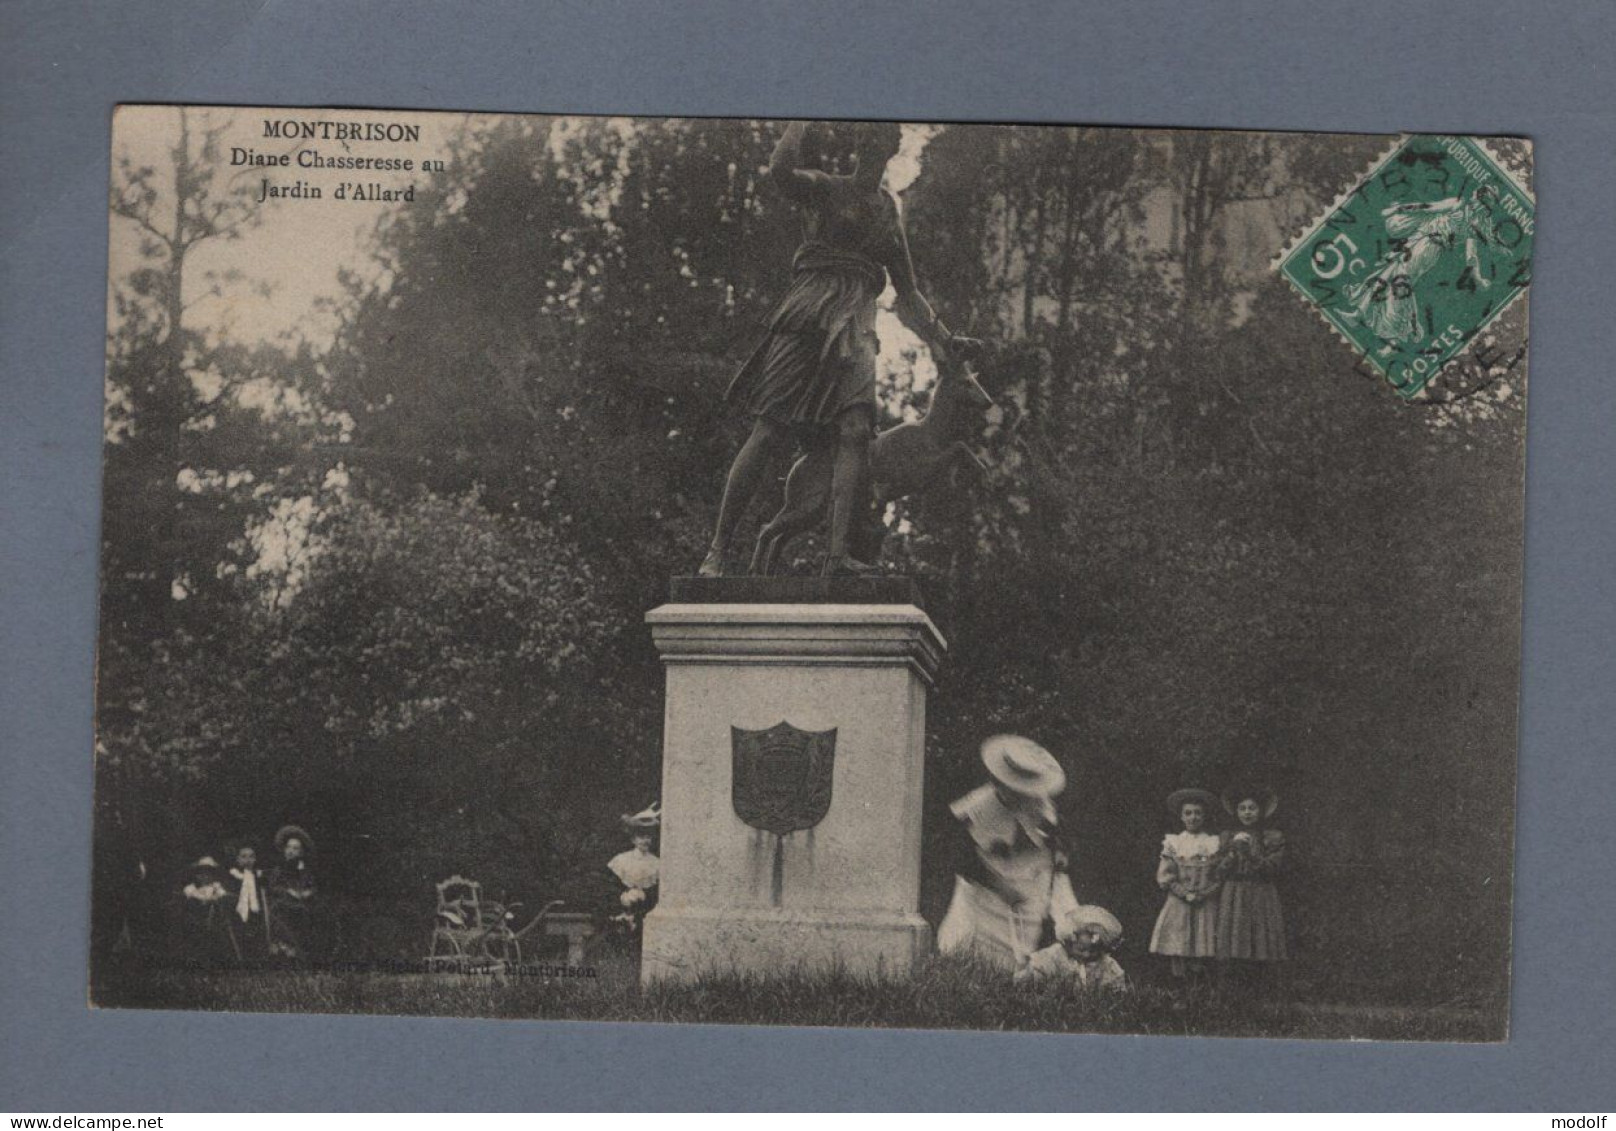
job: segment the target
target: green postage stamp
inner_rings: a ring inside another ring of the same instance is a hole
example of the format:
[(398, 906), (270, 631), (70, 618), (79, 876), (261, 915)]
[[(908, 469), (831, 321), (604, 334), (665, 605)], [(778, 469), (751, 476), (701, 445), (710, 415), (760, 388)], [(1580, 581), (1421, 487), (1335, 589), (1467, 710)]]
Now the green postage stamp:
[(1279, 271), (1407, 400), (1417, 395), (1447, 362), (1465, 351), (1468, 343), (1524, 293), (1531, 279), (1534, 214), (1533, 196), (1474, 138), (1423, 135), (1407, 137), (1280, 257)]

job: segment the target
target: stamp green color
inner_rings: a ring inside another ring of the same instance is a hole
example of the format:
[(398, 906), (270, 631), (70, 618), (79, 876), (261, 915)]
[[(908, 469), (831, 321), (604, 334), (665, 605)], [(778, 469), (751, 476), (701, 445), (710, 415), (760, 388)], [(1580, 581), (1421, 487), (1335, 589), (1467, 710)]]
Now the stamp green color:
[(1535, 207), (1531, 196), (1475, 139), (1449, 136), (1408, 136), (1352, 190), (1341, 197), (1279, 260), (1280, 273), (1407, 399), (1416, 396), (1438, 371), (1528, 288), (1531, 273)]

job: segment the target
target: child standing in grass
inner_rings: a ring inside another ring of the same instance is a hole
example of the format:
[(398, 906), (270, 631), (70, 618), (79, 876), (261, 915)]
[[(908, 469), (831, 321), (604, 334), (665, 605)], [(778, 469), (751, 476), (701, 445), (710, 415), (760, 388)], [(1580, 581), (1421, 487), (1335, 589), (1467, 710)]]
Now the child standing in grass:
[(191, 865), (189, 879), (181, 889), (180, 910), (183, 954), (200, 965), (215, 965), (234, 956), (228, 919), (229, 893), (223, 880), (224, 874), (214, 857), (204, 855)]
[(1032, 953), (1013, 977), (1016, 982), (1069, 981), (1084, 990), (1125, 991), (1129, 987), (1124, 971), (1111, 954), (1122, 940), (1121, 923), (1107, 909), (1090, 905), (1080, 905), (1063, 917), (1056, 929), (1056, 943)]
[(229, 894), (232, 932), (241, 958), (249, 961), (266, 959), (271, 952), (268, 897), (262, 873), (258, 866), (255, 847), (243, 843), (233, 852), (233, 864), (228, 873), (231, 885)]
[(1288, 957), (1283, 912), (1274, 879), (1284, 865), (1285, 843), (1281, 833), (1268, 825), (1280, 800), (1272, 790), (1261, 787), (1243, 787), (1225, 792), (1222, 806), (1237, 821), (1237, 827), (1223, 834), (1221, 869), (1224, 880), (1217, 907), (1216, 950), (1217, 958), (1245, 973), (1270, 968), (1267, 964), (1285, 961)]
[(313, 870), (309, 858), (313, 851), (313, 840), (305, 830), (295, 825), (287, 825), (277, 831), (273, 840), (282, 859), (269, 873), (267, 885), (269, 901), (272, 905), (274, 936), (272, 948), (280, 957), (303, 958), (312, 941), (312, 927), (316, 891)]
[(1149, 952), (1170, 957), (1173, 974), (1182, 978), (1215, 956), (1218, 893), (1221, 885), (1219, 837), (1205, 828), (1217, 798), (1203, 789), (1178, 789), (1167, 798), (1167, 810), (1182, 824), (1182, 832), (1165, 835), (1156, 872), (1157, 885), (1166, 893), (1166, 900), (1154, 927)]

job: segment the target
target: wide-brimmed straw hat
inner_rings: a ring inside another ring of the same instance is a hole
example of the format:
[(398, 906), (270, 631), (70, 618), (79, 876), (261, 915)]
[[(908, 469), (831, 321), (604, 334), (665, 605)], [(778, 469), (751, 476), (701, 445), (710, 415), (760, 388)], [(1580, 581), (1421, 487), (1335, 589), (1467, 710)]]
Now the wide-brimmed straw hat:
[(1276, 792), (1270, 787), (1258, 785), (1247, 785), (1225, 790), (1222, 796), (1222, 808), (1232, 816), (1236, 814), (1236, 808), (1240, 801), (1247, 799), (1254, 799), (1260, 804), (1263, 820), (1271, 817), (1277, 810), (1279, 798)]
[(1202, 804), (1209, 817), (1219, 803), (1219, 799), (1209, 791), (1197, 788), (1187, 788), (1173, 791), (1167, 798), (1166, 807), (1169, 813), (1175, 817), (1179, 816), (1184, 805), (1192, 802)]
[(1017, 794), (1041, 798), (1053, 798), (1065, 790), (1066, 774), (1053, 755), (1031, 740), (1018, 735), (994, 735), (982, 743), (981, 759), (994, 780)]
[(1120, 944), (1123, 936), (1122, 924), (1111, 912), (1097, 905), (1079, 905), (1065, 915), (1057, 925), (1057, 937), (1063, 941), (1069, 939), (1082, 929), (1093, 929), (1105, 947), (1112, 948)]
[(299, 826), (293, 825), (285, 825), (274, 834), (274, 843), (277, 851), (284, 852), (286, 843), (292, 839), (297, 839), (301, 841), (306, 852), (310, 853), (314, 852), (314, 842), (307, 832)]
[(625, 829), (632, 833), (646, 833), (654, 831), (660, 827), (661, 819), (661, 812), (660, 801), (655, 803), (636, 814), (622, 816), (621, 821)]

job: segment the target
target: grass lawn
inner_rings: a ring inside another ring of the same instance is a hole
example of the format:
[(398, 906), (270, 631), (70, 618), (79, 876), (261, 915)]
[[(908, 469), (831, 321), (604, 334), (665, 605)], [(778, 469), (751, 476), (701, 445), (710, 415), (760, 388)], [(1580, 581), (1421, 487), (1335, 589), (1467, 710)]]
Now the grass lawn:
[(93, 986), (92, 999), (99, 1007), (221, 1010), (249, 1012), (363, 1013), (498, 1018), (920, 1028), (1304, 1038), (1481, 1041), (1503, 1039), (1506, 1021), (1504, 1009), (1322, 1002), (1146, 984), (1123, 996), (1084, 995), (1069, 988), (1016, 986), (999, 973), (959, 958), (932, 958), (911, 978), (863, 978), (837, 974), (705, 977), (686, 984), (640, 987), (628, 955), (606, 953), (590, 960), (588, 977), (555, 976), (540, 964), (524, 974), (494, 973), (276, 970), (205, 972), (133, 964), (106, 969)]

